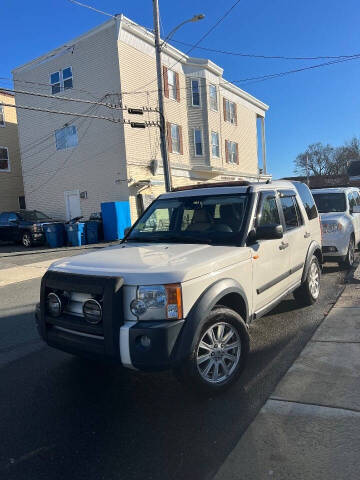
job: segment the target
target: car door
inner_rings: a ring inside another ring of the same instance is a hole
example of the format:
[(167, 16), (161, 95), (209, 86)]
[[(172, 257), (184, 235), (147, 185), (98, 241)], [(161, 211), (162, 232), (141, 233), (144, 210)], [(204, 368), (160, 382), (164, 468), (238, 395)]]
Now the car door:
[(352, 215), (354, 228), (356, 246), (360, 241), (360, 213), (354, 213), (353, 211), (353, 207), (358, 206), (360, 205), (360, 197), (358, 192), (354, 190), (354, 191), (349, 193), (348, 196), (349, 203), (350, 209), (350, 214)]
[(8, 214), (6, 213), (1, 213), (0, 216), (0, 241), (7, 241), (8, 239), (7, 234), (8, 236), (8, 224), (7, 220), (8, 218)]
[[(287, 290), (289, 282), (288, 278), (289, 274), (289, 250), (286, 237), (279, 239), (269, 239), (259, 240), (251, 246), (252, 250), (253, 264), (254, 304), (255, 312), (259, 312)], [(281, 225), (281, 220), (276, 191), (264, 191), (259, 194), (259, 198), (254, 227), (276, 225)]]
[(10, 212), (9, 214), (8, 212), (7, 227), (7, 236), (8, 236), (7, 240), (12, 241), (18, 241), (19, 233), (19, 219), (18, 215), (14, 212)]
[(303, 270), (307, 253), (311, 239), (311, 233), (307, 227), (303, 216), (301, 212), (295, 191), (291, 190), (280, 190), (279, 192), (281, 208), (281, 213), (283, 217), (283, 221), (285, 226), (286, 237), (289, 244), (290, 269), (289, 276), (289, 285), (292, 286), (301, 280)]

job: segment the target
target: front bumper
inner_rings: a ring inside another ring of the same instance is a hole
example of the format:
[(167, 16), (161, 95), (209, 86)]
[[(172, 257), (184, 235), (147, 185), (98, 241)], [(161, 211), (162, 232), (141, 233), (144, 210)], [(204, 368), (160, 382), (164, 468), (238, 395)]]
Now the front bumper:
[[(41, 290), (41, 303), (37, 305), (35, 313), (37, 328), (41, 337), (48, 345), (66, 352), (82, 356), (114, 361), (122, 364), (126, 367), (146, 371), (162, 370), (171, 368), (179, 364), (185, 356), (180, 354), (178, 346), (185, 320), (169, 321), (122, 322), (122, 296), (121, 291), (122, 279), (93, 277), (81, 275), (69, 275), (52, 272), (47, 272), (43, 278)], [(45, 310), (45, 300), (48, 291), (53, 289), (92, 292), (97, 288), (97, 292), (103, 291), (103, 323), (96, 326), (88, 325), (84, 318), (63, 314), (59, 318), (54, 318), (48, 315)]]
[(338, 231), (340, 232), (335, 232), (331, 233), (323, 234), (322, 241), (322, 246), (323, 244), (322, 251), (324, 257), (342, 257), (347, 254), (350, 238), (348, 234), (347, 234), (342, 231)]

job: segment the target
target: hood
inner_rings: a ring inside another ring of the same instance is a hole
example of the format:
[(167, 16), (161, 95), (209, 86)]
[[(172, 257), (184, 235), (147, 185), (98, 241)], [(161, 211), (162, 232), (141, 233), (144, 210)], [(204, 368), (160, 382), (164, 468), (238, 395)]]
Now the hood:
[(60, 260), (50, 265), (50, 270), (69, 273), (105, 276), (122, 276), (127, 285), (174, 283), (182, 282), (214, 272), (250, 258), (250, 249), (245, 247), (202, 245), (196, 244), (171, 244), (127, 243), (85, 254)]

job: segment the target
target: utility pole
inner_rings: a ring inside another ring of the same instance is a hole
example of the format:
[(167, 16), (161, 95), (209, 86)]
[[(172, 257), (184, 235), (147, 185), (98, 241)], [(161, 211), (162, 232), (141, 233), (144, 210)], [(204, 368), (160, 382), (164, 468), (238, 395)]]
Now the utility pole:
[(309, 187), (309, 177), (308, 162), (308, 155), (306, 155), (306, 172), (307, 184)]
[(158, 93), (158, 99), (160, 119), (160, 142), (163, 166), (165, 185), (166, 191), (171, 191), (172, 186), (171, 175), (168, 158), (166, 135), (166, 124), (164, 114), (163, 80), (162, 72), (161, 55), (160, 34), (159, 7), (158, 0), (153, 0), (153, 17), (155, 41), (156, 61)]

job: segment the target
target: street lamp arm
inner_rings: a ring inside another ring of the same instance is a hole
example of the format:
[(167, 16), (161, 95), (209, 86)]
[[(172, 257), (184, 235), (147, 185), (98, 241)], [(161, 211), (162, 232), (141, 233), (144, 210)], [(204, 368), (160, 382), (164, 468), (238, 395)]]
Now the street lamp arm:
[(188, 23), (196, 22), (205, 18), (205, 15), (203, 14), (196, 14), (198, 15), (194, 15), (193, 17), (182, 22), (170, 31), (170, 32), (163, 41), (160, 48), (164, 48), (163, 47), (173, 36), (182, 26)]

